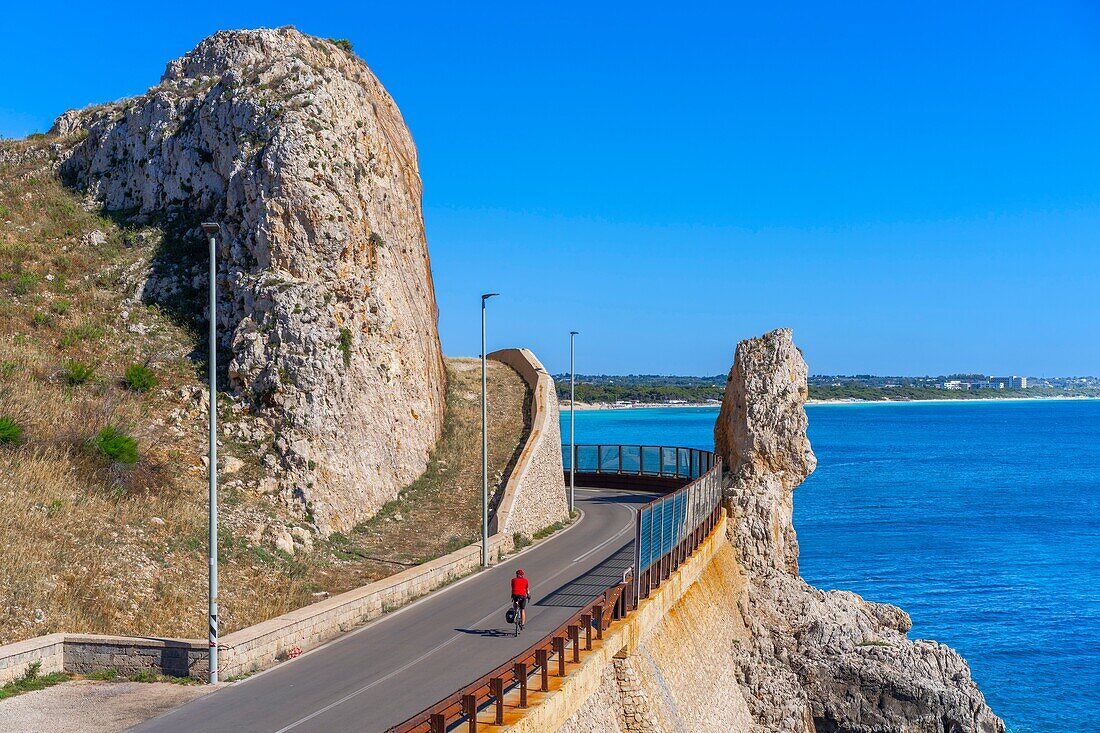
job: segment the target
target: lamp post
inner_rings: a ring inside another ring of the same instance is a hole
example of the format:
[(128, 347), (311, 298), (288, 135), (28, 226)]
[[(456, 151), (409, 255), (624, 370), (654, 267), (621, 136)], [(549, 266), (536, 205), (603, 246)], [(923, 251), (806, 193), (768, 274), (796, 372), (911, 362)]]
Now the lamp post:
[(217, 483), (217, 437), (216, 414), (217, 400), (216, 375), (217, 371), (216, 352), (217, 348), (216, 335), (216, 236), (219, 230), (219, 224), (205, 221), (201, 226), (209, 241), (209, 341), (208, 368), (209, 390), (209, 453), (208, 457), (209, 495), (209, 536), (208, 545), (209, 567), (209, 682), (215, 685), (218, 681), (218, 645), (217, 596), (218, 592)]
[(575, 407), (575, 381), (574, 348), (575, 337), (580, 332), (570, 331), (570, 474), (569, 497), (569, 508), (571, 515), (575, 508), (575, 468), (576, 454), (574, 413)]
[(482, 476), (483, 480), (482, 493), (482, 546), (481, 559), (483, 567), (488, 567), (489, 563), (488, 536), (488, 498), (487, 399), (486, 352), (486, 303), (489, 298), (499, 295), (498, 293), (486, 293), (481, 296), (481, 334), (482, 338), (481, 357), (482, 397)]

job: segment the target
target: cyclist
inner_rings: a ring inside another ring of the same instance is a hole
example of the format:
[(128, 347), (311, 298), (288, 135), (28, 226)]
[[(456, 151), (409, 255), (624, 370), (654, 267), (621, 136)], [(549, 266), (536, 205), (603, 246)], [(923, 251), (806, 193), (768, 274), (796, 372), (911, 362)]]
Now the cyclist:
[(518, 569), (515, 576), (511, 580), (511, 593), (513, 604), (518, 606), (520, 614), (520, 628), (524, 627), (526, 619), (526, 605), (530, 598), (529, 589), (529, 584), (522, 569)]

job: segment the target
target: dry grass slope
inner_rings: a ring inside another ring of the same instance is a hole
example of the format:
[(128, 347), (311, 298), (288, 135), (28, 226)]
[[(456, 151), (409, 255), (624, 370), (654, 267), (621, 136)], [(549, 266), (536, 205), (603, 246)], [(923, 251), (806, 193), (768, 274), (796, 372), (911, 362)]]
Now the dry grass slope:
[[(17, 428), (0, 431), (0, 644), (56, 631), (205, 636), (206, 506), (203, 364), (193, 360), (194, 335), (158, 307), (140, 299), (141, 282), (164, 234), (153, 228), (129, 229), (82, 205), (53, 175), (47, 141), (0, 141), (0, 419)], [(307, 604), (326, 592), (338, 592), (435, 556), (475, 536), (480, 492), (478, 377), (467, 360), (451, 360), (446, 429), (427, 473), (373, 520), (349, 534), (291, 554), (277, 550), (257, 530), (271, 523), (309, 525), (287, 514), (263, 488), (271, 433), (256, 429), (247, 405), (220, 394), (221, 454), (236, 460), (221, 471), (222, 631), (231, 631)], [(499, 477), (516, 451), (525, 429), (523, 382), (507, 367), (492, 365), (492, 475)], [(135, 442), (137, 462), (96, 440), (107, 427)], [(148, 369), (156, 381), (126, 379), (136, 363)], [(432, 532), (409, 531), (423, 522)]]

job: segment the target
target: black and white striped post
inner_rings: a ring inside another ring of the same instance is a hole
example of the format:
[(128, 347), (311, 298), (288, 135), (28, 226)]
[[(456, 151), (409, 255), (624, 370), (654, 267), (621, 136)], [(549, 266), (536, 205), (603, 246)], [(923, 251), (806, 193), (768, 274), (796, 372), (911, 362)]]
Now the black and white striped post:
[(209, 484), (209, 640), (209, 683), (214, 684), (218, 683), (218, 611), (217, 596), (218, 592), (217, 481), (217, 421), (216, 412), (217, 404), (216, 373), (217, 369), (216, 354), (217, 345), (216, 336), (216, 236), (219, 231), (219, 224), (205, 221), (201, 226), (209, 241), (209, 289), (208, 373), (209, 385), (209, 464), (208, 468)]

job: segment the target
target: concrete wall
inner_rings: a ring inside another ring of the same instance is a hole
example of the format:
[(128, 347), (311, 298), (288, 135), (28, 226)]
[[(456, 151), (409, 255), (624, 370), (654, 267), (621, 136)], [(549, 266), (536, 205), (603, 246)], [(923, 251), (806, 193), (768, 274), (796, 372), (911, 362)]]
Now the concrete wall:
[(563, 473), (558, 401), (553, 379), (529, 349), (506, 349), (487, 354), (489, 358), (514, 368), (531, 388), (531, 429), (520, 456), (505, 486), (503, 495), (494, 517), (494, 529), (509, 536), (517, 532), (529, 537), (544, 528), (568, 517), (568, 505)]
[(57, 633), (17, 642), (0, 647), (0, 686), (24, 675), (29, 665), (37, 661), (41, 663), (40, 673), (44, 674), (64, 671), (64, 634)]
[(535, 693), (532, 706), (524, 711), (514, 708), (505, 713), (515, 721), (501, 728), (487, 726), (487, 730), (505, 730), (520, 733), (656, 733), (751, 730), (751, 718), (728, 661), (731, 645), (747, 637), (735, 603), (735, 590), (745, 584), (727, 536), (727, 523), (724, 517), (697, 551), (627, 618), (614, 623), (602, 643), (595, 643), (592, 651), (582, 653), (582, 663), (547, 694)]

